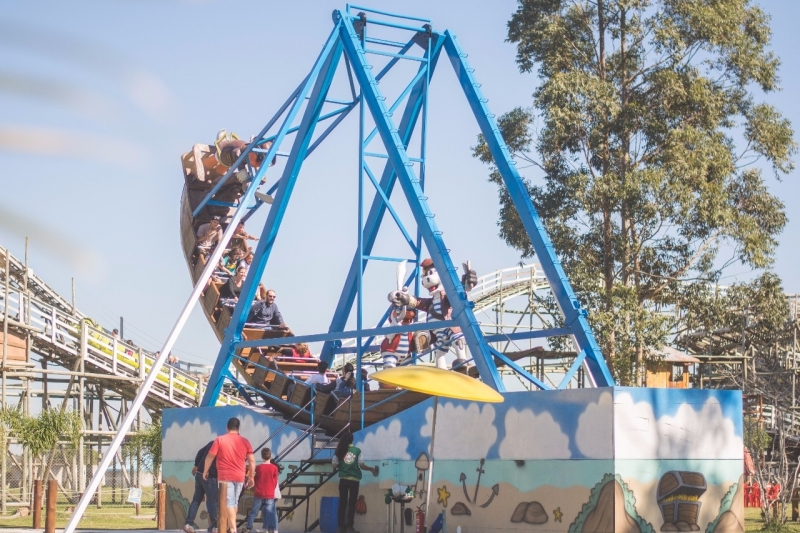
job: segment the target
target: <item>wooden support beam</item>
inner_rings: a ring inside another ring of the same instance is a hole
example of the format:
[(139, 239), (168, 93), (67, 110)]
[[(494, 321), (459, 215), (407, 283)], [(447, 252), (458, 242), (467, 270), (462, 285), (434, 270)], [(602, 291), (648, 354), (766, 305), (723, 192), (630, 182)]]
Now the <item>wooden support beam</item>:
[(160, 532), (166, 530), (166, 483), (157, 483), (156, 500), (156, 510), (157, 528)]
[(38, 479), (34, 481), (33, 501), (32, 510), (32, 529), (41, 529), (41, 517), (43, 493), (43, 487), (42, 480)]
[(56, 508), (58, 493), (58, 482), (54, 479), (49, 479), (47, 489), (46, 508), (45, 533), (55, 533), (56, 519)]
[(228, 522), (227, 499), (227, 482), (219, 482), (218, 489), (218, 530), (219, 533), (227, 533), (229, 529)]

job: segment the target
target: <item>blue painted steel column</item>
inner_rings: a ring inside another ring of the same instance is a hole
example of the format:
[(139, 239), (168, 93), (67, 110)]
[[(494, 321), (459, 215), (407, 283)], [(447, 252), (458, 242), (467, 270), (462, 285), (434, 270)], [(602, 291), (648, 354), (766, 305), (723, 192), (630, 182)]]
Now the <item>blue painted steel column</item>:
[(350, 20), (339, 12), (342, 22), (341, 33), (345, 51), (350, 60), (364, 96), (393, 166), (434, 263), (440, 274), (441, 280), (452, 306), (453, 319), (460, 325), (481, 377), (486, 384), (499, 391), (506, 390), (491, 353), (472, 310), (474, 304), (469, 301), (445, 246), (426, 201), (413, 170), (413, 164), (407, 156), (404, 144), (383, 103), (385, 99), (378, 89), (377, 83), (366, 62), (364, 50)]
[(517, 170), (514, 161), (486, 104), (487, 100), (483, 95), (466, 61), (466, 57), (456, 41), (456, 37), (445, 31), (445, 48), (458, 78), (493, 156), (494, 161), (502, 177), (523, 224), (530, 238), (537, 256), (550, 283), (552, 291), (565, 318), (565, 325), (571, 329), (579, 348), (586, 353), (586, 362), (597, 386), (614, 386), (614, 381), (603, 356), (586, 319), (586, 311), (582, 309), (529, 195), (528, 191)]
[[(356, 252), (354, 256), (330, 325), (328, 331), (333, 332), (344, 331), (356, 294), (359, 271), (365, 269), (366, 265), (362, 263)], [(403, 146), (407, 146), (411, 137), (422, 108), (423, 97), (426, 90), (425, 78), (421, 78), (415, 85), (408, 97), (408, 101), (400, 121), (399, 133)], [(367, 216), (364, 228), (364, 254), (370, 255), (377, 237), (379, 229), (387, 208), (379, 193), (376, 193)], [(387, 198), (391, 196), (397, 177), (391, 162), (387, 162), (380, 180), (380, 186)], [(427, 52), (431, 57), (428, 75), (432, 75), (441, 52), (443, 39), (438, 34), (432, 46)], [(330, 364), (333, 358), (333, 342), (325, 342), (321, 351), (320, 359)], [(427, 68), (424, 63), (419, 69)]]
[[(342, 45), (337, 25), (328, 40), (316, 62), (311, 74), (282, 127), (270, 151), (277, 151), (286, 133), (312, 85), (313, 89), (288, 159), (260, 238), (254, 254), (254, 258), (243, 286), (229, 326), (226, 331), (215, 365), (209, 378), (209, 383), (200, 406), (214, 405), (224, 382), (224, 372), (231, 363), (234, 352), (235, 343), (241, 340), (241, 334), (272, 249), (298, 174), (307, 150), (342, 52)], [(260, 182), (261, 176), (268, 166), (264, 164), (252, 185)]]

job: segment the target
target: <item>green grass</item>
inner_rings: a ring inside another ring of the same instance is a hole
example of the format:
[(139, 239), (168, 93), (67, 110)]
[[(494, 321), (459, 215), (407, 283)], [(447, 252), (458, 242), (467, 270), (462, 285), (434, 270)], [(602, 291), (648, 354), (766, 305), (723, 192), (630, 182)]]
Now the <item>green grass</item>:
[[(155, 514), (155, 508), (153, 502), (153, 488), (145, 488), (142, 497), (143, 506), (140, 511), (140, 518), (136, 518), (135, 509), (132, 504), (121, 503), (127, 498), (128, 490), (119, 488), (113, 490), (104, 488), (102, 492), (102, 507), (98, 509), (95, 503), (90, 503), (84, 516), (80, 523), (78, 528), (105, 529), (156, 529)], [(64, 528), (76, 504), (68, 501), (64, 494), (59, 492), (57, 507), (56, 528)], [(18, 508), (9, 506), (7, 516), (0, 515), (0, 528), (32, 528), (32, 516), (8, 518)], [(18, 500), (20, 495), (18, 489), (11, 489), (9, 493), (9, 501)], [(44, 527), (45, 511), (42, 510), (42, 527)], [(117, 502), (112, 504), (112, 498)]]
[[(95, 529), (156, 529), (156, 523), (154, 519), (154, 508), (143, 508), (140, 513), (142, 517), (150, 518), (136, 518), (133, 504), (125, 507), (113, 506), (105, 506), (99, 510), (92, 504), (87, 510), (79, 524), (80, 529), (88, 528)], [(0, 518), (0, 528), (32, 528), (32, 516), (25, 517), (11, 518)], [(56, 528), (63, 528), (71, 516), (71, 512), (66, 512), (67, 506), (59, 506), (56, 521)], [(44, 527), (44, 512), (42, 518), (42, 527)]]
[[(745, 531), (750, 532), (763, 531), (763, 522), (761, 518), (761, 510), (756, 508), (745, 508)], [(800, 522), (792, 522), (789, 511), (789, 522), (787, 522), (785, 531), (790, 532), (795, 532), (800, 533)]]

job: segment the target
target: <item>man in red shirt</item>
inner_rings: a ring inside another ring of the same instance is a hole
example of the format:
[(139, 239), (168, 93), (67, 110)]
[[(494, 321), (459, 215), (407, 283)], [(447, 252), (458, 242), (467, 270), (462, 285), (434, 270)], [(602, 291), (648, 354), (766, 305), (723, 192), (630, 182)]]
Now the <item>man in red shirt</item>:
[[(239, 435), (240, 421), (235, 417), (228, 420), (226, 434), (216, 438), (206, 457), (203, 476), (208, 480), (208, 473), (212, 462), (216, 459), (218, 482), (227, 482), (227, 495), (228, 531), (235, 533), (236, 529), (236, 517), (239, 497), (243, 488), (253, 488), (255, 471), (255, 460), (252, 446), (247, 439)], [(245, 469), (245, 461), (247, 461), (247, 469)]]

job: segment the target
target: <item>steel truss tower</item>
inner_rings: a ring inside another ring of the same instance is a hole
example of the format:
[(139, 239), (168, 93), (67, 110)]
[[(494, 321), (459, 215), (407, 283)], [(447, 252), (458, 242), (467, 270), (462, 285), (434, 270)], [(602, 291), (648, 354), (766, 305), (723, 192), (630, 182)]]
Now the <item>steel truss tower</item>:
[[(327, 333), (295, 336), (293, 342), (324, 342), (321, 359), (329, 361), (338, 353), (355, 348), (359, 371), (363, 352), (376, 349), (373, 341), (379, 335), (430, 328), (425, 322), (401, 327), (384, 327), (386, 317), (375, 327), (365, 324), (362, 316), (363, 274), (371, 261), (411, 261), (413, 268), (407, 284), (419, 288), (418, 268), (424, 248), (434, 263), (452, 305), (452, 320), (437, 323), (437, 327), (460, 326), (473, 360), (482, 380), (498, 391), (505, 390), (495, 360), (499, 360), (540, 389), (552, 388), (491, 346), (490, 342), (571, 335), (578, 353), (558, 387), (563, 388), (583, 365), (596, 386), (613, 386), (613, 380), (580, 306), (500, 132), (455, 35), (448, 31), (435, 31), (428, 20), (349, 5), (332, 13), (334, 26), (309, 74), (207, 197), (195, 208), (196, 217), (206, 205), (221, 205), (214, 195), (236, 170), (245, 167), (252, 178), (243, 198), (229, 206), (238, 208), (230, 223), (245, 219), (264, 203), (265, 194), (255, 195), (270, 166), (250, 167), (249, 152), (261, 152), (269, 162), (278, 155), (288, 157), (282, 174), (266, 189), (272, 203), (237, 305), (226, 333), (202, 405), (214, 405), (226, 379), (236, 381), (228, 368), (240, 349), (285, 344), (286, 339), (243, 340), (242, 331), (259, 284), (270, 257), (303, 162), (352, 111), (359, 110), (358, 228), (355, 252)], [(516, 208), (563, 315), (563, 327), (511, 333), (498, 340), (482, 332), (425, 196), (429, 86), (442, 53), (448, 58)], [(394, 257), (373, 257), (373, 247), (387, 212), (404, 237), (409, 250)], [(412, 61), (419, 67), (396, 101), (389, 102), (379, 86), (381, 80), (401, 62)], [(329, 98), (329, 91), (339, 64), (344, 61), (352, 99), (345, 101)], [(390, 199), (398, 183), (413, 216), (416, 228), (404, 227)], [(279, 151), (293, 132), (295, 136), (288, 153)], [(421, 142), (417, 151), (409, 145), (416, 131)], [(355, 310), (356, 330), (344, 330)], [(374, 141), (381, 141), (383, 153), (367, 147)], [(341, 346), (344, 339), (356, 339), (356, 348)], [(364, 124), (368, 114), (375, 127), (369, 131)], [(376, 161), (384, 163), (381, 172), (373, 170)], [(367, 192), (374, 190), (374, 197), (367, 203)], [(386, 62), (380, 67), (369, 62), (378, 60)], [(406, 40), (395, 37), (404, 33)]]

